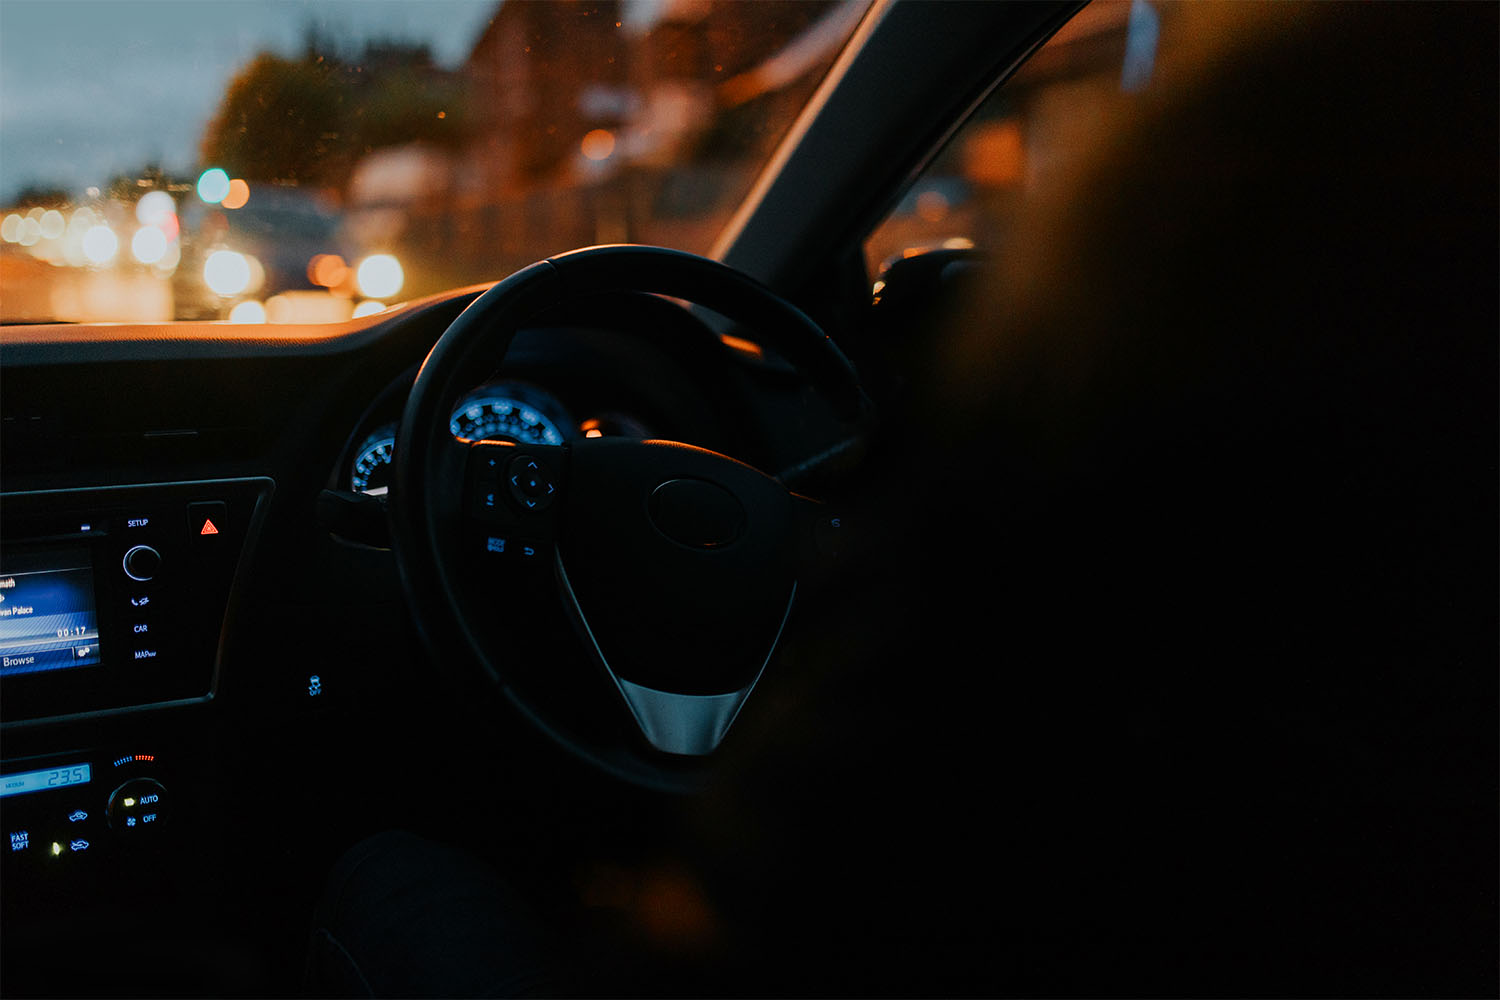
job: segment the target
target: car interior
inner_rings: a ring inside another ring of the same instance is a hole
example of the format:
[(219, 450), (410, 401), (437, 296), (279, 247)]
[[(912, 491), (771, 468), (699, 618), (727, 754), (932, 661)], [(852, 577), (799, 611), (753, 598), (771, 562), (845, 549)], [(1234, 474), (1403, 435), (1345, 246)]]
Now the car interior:
[[(1069, 104), (1002, 237), (922, 243), (899, 229), (952, 191), (935, 181), (958, 149), (1006, 149), (1004, 129), (963, 147), (954, 137), (1091, 50), (1105, 4), (872, 0), (709, 247), (537, 244), (527, 267), (336, 322), (10, 322), (0, 328), (0, 787), (0, 992), (7, 996), (942, 995), (1494, 996), (1500, 987), (1497, 331), (1500, 327), (1496, 5), (1123, 3), (1108, 99)], [(872, 232), (902, 241), (872, 262)]]

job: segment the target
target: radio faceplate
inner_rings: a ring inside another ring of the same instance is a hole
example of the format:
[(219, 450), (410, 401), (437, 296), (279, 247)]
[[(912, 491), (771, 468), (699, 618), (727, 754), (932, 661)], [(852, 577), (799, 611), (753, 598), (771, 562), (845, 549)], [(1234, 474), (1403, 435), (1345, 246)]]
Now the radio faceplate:
[(0, 494), (0, 717), (6, 724), (207, 698), (214, 692), (218, 648), (235, 574), (274, 484), (263, 477), (82, 489)]

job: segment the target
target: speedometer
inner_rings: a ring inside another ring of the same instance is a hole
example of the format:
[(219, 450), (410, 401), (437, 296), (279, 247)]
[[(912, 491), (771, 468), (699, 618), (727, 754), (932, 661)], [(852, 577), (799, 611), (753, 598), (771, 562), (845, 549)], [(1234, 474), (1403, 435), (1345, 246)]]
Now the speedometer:
[(555, 404), (551, 407), (553, 414), (546, 413), (547, 408), (542, 401), (517, 398), (517, 394), (482, 390), (461, 402), (450, 422), (450, 432), (456, 437), (472, 440), (501, 439), (533, 444), (560, 445), (564, 439), (563, 427), (569, 426), (567, 419)]
[[(574, 422), (557, 400), (544, 391), (523, 383), (499, 382), (481, 387), (461, 399), (450, 417), (450, 431), (455, 437), (471, 440), (495, 439), (527, 444), (559, 445), (576, 433)], [(354, 453), (349, 474), (350, 488), (355, 491), (379, 495), (387, 493), (396, 434), (395, 424), (387, 424), (376, 429), (360, 441)]]

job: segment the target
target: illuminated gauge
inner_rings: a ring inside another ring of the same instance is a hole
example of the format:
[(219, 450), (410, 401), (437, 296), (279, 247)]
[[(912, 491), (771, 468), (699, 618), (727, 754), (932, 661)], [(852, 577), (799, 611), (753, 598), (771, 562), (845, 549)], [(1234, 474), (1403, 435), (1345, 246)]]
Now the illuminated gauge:
[[(574, 434), (572, 421), (557, 401), (542, 391), (520, 383), (495, 383), (474, 391), (460, 401), (450, 418), (450, 431), (454, 436), (470, 440), (501, 439), (534, 444), (559, 445)], [(396, 424), (386, 424), (374, 430), (363, 439), (355, 451), (350, 476), (350, 487), (353, 491), (385, 496), (390, 486), (396, 429)]]
[(525, 444), (560, 445), (571, 433), (573, 423), (557, 401), (538, 390), (515, 383), (497, 383), (477, 390), (461, 400), (451, 419), (450, 430), (453, 436), (470, 440), (503, 439)]
[(351, 490), (382, 496), (388, 492), (391, 475), (396, 428), (394, 424), (388, 424), (376, 429), (362, 441), (355, 453), (351, 474)]

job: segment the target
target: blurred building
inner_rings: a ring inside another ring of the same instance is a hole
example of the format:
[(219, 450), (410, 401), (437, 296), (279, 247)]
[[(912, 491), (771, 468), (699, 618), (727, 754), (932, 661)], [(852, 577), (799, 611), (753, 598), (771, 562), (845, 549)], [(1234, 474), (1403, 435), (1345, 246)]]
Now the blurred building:
[[(634, 19), (642, 9), (618, 0), (510, 0), (500, 5), (459, 72), (468, 101), (469, 143), (454, 154), (428, 149), (376, 150), (356, 170), (348, 203), (350, 229), (368, 249), (393, 250), (410, 262), (411, 292), (497, 277), (544, 255), (598, 242), (654, 242), (704, 251), (861, 16), (864, 5), (812, 0), (739, 0), (725, 4), (686, 0), (662, 3), (647, 24)], [(438, 264), (424, 277), (424, 261)]]

